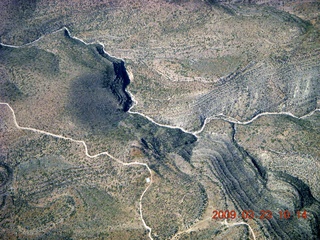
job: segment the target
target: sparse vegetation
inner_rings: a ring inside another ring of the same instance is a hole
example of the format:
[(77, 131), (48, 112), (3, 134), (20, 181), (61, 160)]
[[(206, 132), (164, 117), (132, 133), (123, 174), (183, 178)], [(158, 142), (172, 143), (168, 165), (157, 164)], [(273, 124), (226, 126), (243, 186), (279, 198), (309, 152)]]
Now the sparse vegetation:
[[(190, 131), (200, 129), (206, 119), (221, 114), (244, 122), (265, 111), (286, 111), (301, 116), (319, 107), (319, 12), (303, 8), (304, 3), (288, 1), (276, 8), (246, 4), (238, 5), (197, 0), (183, 1), (148, 0), (112, 1), (19, 1), (18, 5), (9, 0), (0, 3), (0, 38), (3, 43), (19, 45), (30, 43), (21, 47), (0, 46), (0, 101), (9, 103), (14, 110), (19, 125), (85, 141), (90, 155), (106, 152), (125, 163), (134, 162), (147, 163), (152, 172), (152, 179), (146, 166), (120, 164), (106, 154), (91, 158), (86, 155), (83, 144), (37, 132), (19, 129), (14, 125), (12, 114), (4, 104), (0, 106), (0, 239), (147, 239), (149, 232), (141, 222), (140, 209), (141, 200), (143, 219), (152, 230), (151, 235), (154, 239), (190, 239), (227, 238), (244, 239), (250, 236), (246, 226), (227, 227), (210, 220), (213, 209), (235, 209), (239, 214), (246, 206), (258, 211), (264, 208), (296, 207), (296, 202), (313, 211), (315, 215), (311, 221), (271, 222), (267, 224), (255, 219), (248, 222), (260, 240), (275, 232), (280, 235), (318, 237), (316, 231), (319, 227), (314, 219), (319, 215), (319, 113), (301, 120), (288, 116), (266, 116), (258, 118), (248, 125), (231, 124), (223, 120), (210, 120), (198, 137), (178, 129), (159, 126), (141, 115), (127, 112), (132, 103), (125, 89), (129, 89), (137, 103), (132, 110), (143, 113), (160, 123), (182, 127)], [(123, 58), (131, 80), (129, 87), (122, 63), (118, 58)], [(300, 14), (306, 20), (282, 11), (284, 8)], [(115, 58), (108, 56), (96, 42), (102, 42), (106, 51)], [(90, 45), (70, 36), (80, 37)], [(66, 26), (70, 30), (55, 31)], [(145, 194), (141, 195), (151, 183)], [(318, 3), (306, 3), (314, 6)]]

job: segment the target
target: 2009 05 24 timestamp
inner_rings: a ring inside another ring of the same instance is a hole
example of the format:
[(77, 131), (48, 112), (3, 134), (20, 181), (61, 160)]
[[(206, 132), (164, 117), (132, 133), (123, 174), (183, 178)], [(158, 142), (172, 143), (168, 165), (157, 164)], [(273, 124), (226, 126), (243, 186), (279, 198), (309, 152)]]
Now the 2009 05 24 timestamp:
[(263, 219), (269, 220), (273, 218), (275, 214), (276, 214), (279, 219), (285, 219), (287, 220), (292, 218), (295, 217), (303, 219), (307, 219), (308, 215), (306, 210), (291, 212), (288, 210), (280, 210), (277, 212), (273, 212), (270, 210), (262, 210), (258, 213), (252, 210), (243, 210), (240, 215), (234, 210), (214, 210), (213, 212), (212, 219), (218, 220), (229, 219), (237, 219), (241, 218), (245, 220), (248, 219), (256, 219), (265, 220)]

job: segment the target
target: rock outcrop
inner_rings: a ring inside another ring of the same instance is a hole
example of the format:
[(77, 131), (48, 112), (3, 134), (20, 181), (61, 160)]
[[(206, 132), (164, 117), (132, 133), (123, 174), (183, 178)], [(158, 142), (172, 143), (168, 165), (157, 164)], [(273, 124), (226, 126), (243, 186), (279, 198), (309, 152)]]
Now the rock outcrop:
[[(294, 177), (284, 173), (267, 171), (255, 161), (240, 147), (228, 137), (221, 135), (209, 135), (203, 135), (194, 151), (198, 154), (194, 154), (192, 159), (205, 161), (214, 176), (216, 176), (222, 184), (227, 194), (232, 200), (238, 209), (239, 213), (246, 210), (250, 210), (254, 211), (254, 218), (262, 228), (265, 236), (275, 239), (318, 239), (319, 235), (318, 229), (319, 227), (320, 207), (320, 203), (313, 198), (307, 185), (301, 181)], [(279, 211), (289, 210), (291, 214), (290, 219), (280, 219)], [(308, 214), (308, 220), (301, 218), (297, 218), (297, 211), (303, 212), (305, 209)], [(262, 211), (272, 211), (272, 217), (268, 219), (262, 216)], [(295, 194), (286, 194), (280, 186), (285, 186), (286, 191)]]

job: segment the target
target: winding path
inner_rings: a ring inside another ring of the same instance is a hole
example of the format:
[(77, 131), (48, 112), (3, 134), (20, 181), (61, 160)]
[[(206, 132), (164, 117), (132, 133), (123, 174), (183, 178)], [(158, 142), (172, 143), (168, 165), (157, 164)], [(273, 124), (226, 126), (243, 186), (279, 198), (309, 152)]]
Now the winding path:
[(61, 135), (55, 134), (45, 131), (33, 128), (25, 127), (20, 126), (17, 121), (15, 113), (12, 107), (7, 103), (0, 102), (0, 105), (4, 105), (8, 107), (12, 113), (13, 117), (13, 120), (16, 127), (21, 130), (26, 130), (31, 131), (37, 133), (43, 134), (57, 138), (58, 138), (70, 141), (75, 143), (79, 143), (83, 145), (85, 150), (85, 155), (90, 158), (96, 158), (100, 156), (105, 155), (109, 157), (119, 163), (125, 166), (133, 165), (137, 165), (144, 166), (146, 167), (150, 174), (150, 182), (146, 188), (141, 195), (139, 201), (139, 208), (140, 218), (143, 224), (144, 228), (148, 230), (148, 235), (151, 240), (153, 240), (152, 236), (151, 235), (152, 229), (146, 223), (143, 217), (142, 206), (142, 200), (145, 194), (153, 183), (153, 178), (152, 172), (150, 168), (146, 163), (134, 162), (127, 163), (120, 160), (116, 158), (107, 152), (102, 152), (98, 154), (94, 155), (89, 155), (87, 144), (82, 140), (76, 140), (72, 138), (63, 136)]
[(300, 117), (296, 116), (293, 114), (289, 112), (264, 112), (259, 114), (255, 116), (251, 119), (247, 121), (240, 121), (236, 119), (221, 114), (206, 118), (200, 130), (194, 132), (192, 133), (196, 136), (201, 133), (204, 129), (207, 123), (208, 123), (212, 120), (223, 120), (228, 122), (231, 123), (242, 125), (247, 125), (251, 123), (257, 119), (263, 116), (272, 115), (281, 115), (290, 116), (297, 119), (303, 119), (313, 115), (314, 113), (318, 111), (320, 112), (320, 109), (316, 109)]
[[(225, 220), (221, 222), (221, 224), (226, 226), (229, 227), (242, 225), (246, 225), (249, 229), (253, 237), (253, 240), (256, 240), (256, 237), (254, 232), (251, 226), (247, 223), (243, 221), (240, 222), (228, 223), (226, 219)], [(206, 221), (209, 221), (213, 219), (210, 217), (205, 219), (204, 219), (194, 224), (194, 225), (187, 229), (183, 231), (180, 231), (174, 235), (171, 239), (172, 240), (178, 239), (177, 238), (178, 236), (184, 233), (188, 233), (192, 231), (197, 225)]]
[[(153, 176), (152, 172), (150, 168), (147, 163), (133, 162), (127, 163), (120, 160), (116, 158), (107, 152), (102, 152), (95, 155), (90, 155), (88, 149), (87, 144), (82, 140), (78, 140), (68, 137), (33, 128), (25, 127), (19, 125), (17, 121), (15, 113), (12, 107), (8, 103), (0, 102), (0, 105), (4, 105), (8, 107), (12, 113), (15, 126), (19, 129), (24, 130), (32, 131), (40, 134), (44, 134), (50, 136), (82, 144), (84, 148), (86, 156), (90, 158), (95, 158), (100, 156), (105, 155), (109, 157), (115, 161), (125, 166), (134, 165), (138, 165), (146, 167), (150, 174), (150, 181), (148, 185), (142, 193), (139, 199), (139, 208), (140, 218), (143, 224), (144, 228), (148, 231), (148, 235), (149, 239), (153, 240), (152, 235), (152, 228), (147, 225), (143, 217), (142, 205), (142, 201), (144, 196), (149, 189), (153, 182)], [(191, 132), (186, 130), (181, 127), (174, 126), (162, 124), (156, 122), (151, 118), (143, 113), (137, 112), (131, 110), (137, 103), (132, 94), (127, 90), (130, 96), (134, 103), (128, 112), (132, 114), (136, 114), (140, 115), (144, 117), (155, 124), (159, 126), (174, 129), (179, 129), (184, 132), (190, 134), (194, 135), (197, 139), (199, 138), (198, 134), (200, 134), (204, 129), (207, 123), (209, 123), (211, 120), (218, 119), (232, 123), (242, 125), (246, 125), (251, 123), (262, 116), (271, 115), (283, 115), (290, 116), (297, 119), (302, 119), (310, 116), (314, 114), (315, 112), (320, 111), (320, 109), (316, 109), (305, 115), (300, 117), (298, 117), (293, 114), (289, 112), (264, 112), (259, 114), (255, 116), (251, 119), (247, 121), (240, 121), (236, 119), (221, 114), (206, 118), (201, 128), (197, 131)], [(254, 240), (257, 239), (252, 229), (248, 223), (244, 222), (229, 223), (226, 221), (222, 222), (222, 224), (230, 227), (240, 225), (247, 225), (252, 235)], [(80, 41), (85, 45), (89, 45), (89, 44), (80, 39), (75, 37), (71, 35), (68, 29), (65, 27), (56, 31), (67, 30), (71, 37)], [(182, 233), (191, 231), (192, 227), (184, 231), (180, 232), (173, 237), (174, 238)], [(10, 47), (19, 48), (23, 46), (18, 46), (8, 45), (0, 43), (0, 45)], [(40, 38), (25, 45), (30, 45), (36, 42), (42, 38), (41, 36)], [(104, 44), (100, 43), (103, 47), (104, 50)], [(204, 221), (208, 219), (202, 220)]]
[(232, 223), (228, 223), (226, 219), (225, 221), (220, 224), (222, 224), (227, 226), (228, 227), (243, 225), (249, 226), (248, 227), (252, 235), (254, 240), (256, 240), (256, 237), (254, 232), (250, 225), (247, 223), (242, 221), (240, 222)]

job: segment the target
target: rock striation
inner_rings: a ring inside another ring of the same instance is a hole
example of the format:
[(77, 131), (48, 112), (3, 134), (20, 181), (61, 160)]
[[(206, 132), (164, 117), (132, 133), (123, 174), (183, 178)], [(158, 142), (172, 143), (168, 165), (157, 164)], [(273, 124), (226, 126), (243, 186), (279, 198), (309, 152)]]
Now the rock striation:
[[(245, 210), (253, 210), (255, 215), (254, 219), (262, 228), (263, 233), (266, 237), (274, 239), (319, 239), (319, 231), (320, 203), (314, 199), (308, 186), (300, 180), (283, 172), (274, 172), (265, 170), (261, 165), (250, 156), (233, 140), (228, 137), (221, 135), (214, 135), (208, 134), (202, 137), (194, 151), (193, 160), (199, 158), (207, 162), (208, 166), (212, 174), (218, 178), (227, 194), (234, 203), (240, 213)], [(280, 219), (279, 214), (279, 210), (289, 210), (291, 214), (290, 219)], [(273, 214), (271, 219), (259, 219), (263, 211), (270, 210)], [(308, 212), (308, 220), (301, 218), (297, 218), (296, 212), (305, 210)], [(285, 186), (286, 191), (283, 191), (283, 186)], [(287, 194), (291, 192), (294, 194)]]

